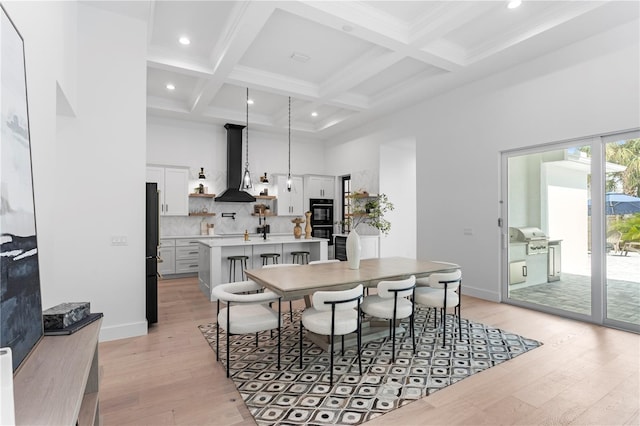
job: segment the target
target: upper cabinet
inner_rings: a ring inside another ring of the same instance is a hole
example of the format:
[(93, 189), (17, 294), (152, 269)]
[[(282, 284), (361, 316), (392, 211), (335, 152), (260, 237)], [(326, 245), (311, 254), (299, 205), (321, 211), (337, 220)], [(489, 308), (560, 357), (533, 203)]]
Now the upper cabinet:
[(187, 168), (147, 166), (147, 182), (154, 182), (158, 184), (160, 208), (160, 215), (165, 216), (187, 216), (189, 212), (188, 185), (189, 171)]
[(277, 184), (278, 192), (277, 201), (278, 207), (277, 212), (278, 216), (304, 216), (304, 203), (303, 180), (302, 176), (291, 176), (292, 184), (291, 191), (287, 190), (287, 175), (277, 175)]
[(334, 199), (335, 197), (335, 178), (332, 176), (323, 176), (309, 175), (304, 177), (305, 199), (315, 198)]

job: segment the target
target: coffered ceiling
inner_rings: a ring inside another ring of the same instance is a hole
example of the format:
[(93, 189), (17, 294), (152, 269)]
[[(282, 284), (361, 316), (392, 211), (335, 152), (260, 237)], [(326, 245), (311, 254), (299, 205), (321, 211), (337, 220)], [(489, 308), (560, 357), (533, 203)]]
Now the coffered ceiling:
[[(291, 125), (294, 132), (325, 139), (363, 123), (547, 53), (638, 17), (638, 2), (584, 1), (525, 1), (519, 8), (509, 9), (506, 1), (175, 1), (90, 2), (95, 5), (138, 17), (148, 22), (147, 104), (148, 114), (212, 123), (244, 123), (246, 111), (246, 87), (254, 101), (249, 110), (250, 125), (261, 129), (286, 132), (288, 120), (288, 96), (292, 97)], [(187, 35), (191, 44), (182, 46), (177, 39)], [(168, 82), (175, 86), (174, 90), (166, 89)]]

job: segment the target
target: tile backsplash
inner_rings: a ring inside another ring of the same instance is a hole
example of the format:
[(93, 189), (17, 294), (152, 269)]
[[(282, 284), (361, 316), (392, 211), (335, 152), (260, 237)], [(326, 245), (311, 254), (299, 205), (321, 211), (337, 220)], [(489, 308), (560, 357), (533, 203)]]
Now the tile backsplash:
[[(160, 221), (160, 237), (200, 235), (201, 222), (205, 221), (210, 224), (214, 224), (215, 234), (221, 235), (226, 234), (243, 234), (246, 229), (250, 233), (256, 233), (259, 225), (259, 218), (251, 215), (254, 203), (216, 203), (209, 199), (191, 199), (190, 204), (190, 211), (200, 212), (206, 208), (208, 212), (214, 212), (216, 216), (161, 216)], [(292, 233), (295, 225), (291, 222), (294, 216), (272, 216), (267, 218), (267, 222), (270, 226), (270, 232), (275, 234)], [(228, 217), (222, 217), (222, 213), (235, 213), (235, 219)]]

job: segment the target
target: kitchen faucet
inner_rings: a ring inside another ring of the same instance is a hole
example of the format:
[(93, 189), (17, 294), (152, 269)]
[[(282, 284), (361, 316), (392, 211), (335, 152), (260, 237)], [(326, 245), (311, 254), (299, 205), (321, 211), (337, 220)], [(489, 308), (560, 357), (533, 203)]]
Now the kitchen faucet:
[(266, 216), (264, 217), (263, 226), (263, 240), (267, 241), (267, 229), (266, 220)]

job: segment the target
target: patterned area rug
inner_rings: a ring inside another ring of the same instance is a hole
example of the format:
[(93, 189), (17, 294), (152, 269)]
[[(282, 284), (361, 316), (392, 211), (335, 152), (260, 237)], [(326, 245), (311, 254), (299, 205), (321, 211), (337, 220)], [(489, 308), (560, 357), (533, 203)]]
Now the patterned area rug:
[[(458, 340), (451, 346), (452, 326), (457, 331), (457, 318), (447, 315), (446, 326), (447, 345), (442, 349), (442, 334), (433, 328), (433, 311), (417, 308), (415, 317), (416, 331), (416, 355), (413, 356), (411, 339), (408, 333), (396, 336), (396, 361), (391, 364), (391, 340), (386, 338), (366, 343), (362, 348), (363, 375), (359, 375), (356, 348), (345, 348), (344, 357), (337, 351), (334, 357), (334, 388), (329, 387), (329, 355), (306, 339), (303, 342), (303, 369), (299, 368), (299, 311), (295, 311), (292, 325), (288, 311), (283, 316), (281, 370), (277, 370), (277, 338), (271, 339), (269, 331), (259, 334), (259, 347), (255, 347), (255, 335), (231, 335), (230, 375), (258, 425), (323, 425), (328, 424), (357, 425), (429, 395), (474, 374), (506, 361), (541, 345), (540, 342), (462, 318), (462, 341)], [(216, 343), (216, 327), (214, 323), (198, 326), (214, 352)], [(221, 328), (220, 339), (220, 359), (224, 365), (226, 354), (226, 336)], [(401, 323), (407, 330), (408, 320)]]

